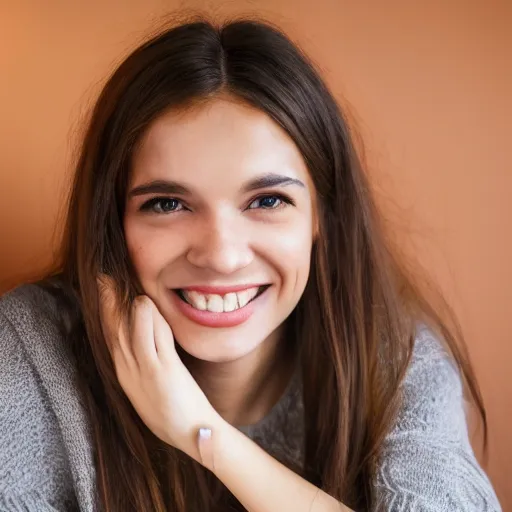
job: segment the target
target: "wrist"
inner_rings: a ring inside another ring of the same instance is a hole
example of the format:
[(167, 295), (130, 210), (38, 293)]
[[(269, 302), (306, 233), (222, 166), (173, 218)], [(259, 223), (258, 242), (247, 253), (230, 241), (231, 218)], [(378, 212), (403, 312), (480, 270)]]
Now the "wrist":
[(204, 466), (211, 471), (218, 477), (222, 467), (223, 461), (230, 445), (232, 445), (236, 435), (240, 434), (236, 428), (231, 425), (220, 416), (209, 425), (199, 429), (197, 438), (199, 455), (199, 462)]

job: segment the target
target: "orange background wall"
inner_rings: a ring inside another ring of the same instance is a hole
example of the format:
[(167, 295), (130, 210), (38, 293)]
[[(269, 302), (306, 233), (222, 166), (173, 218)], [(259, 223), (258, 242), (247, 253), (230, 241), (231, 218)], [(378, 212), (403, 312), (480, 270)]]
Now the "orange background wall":
[[(381, 201), (407, 251), (414, 253), (438, 281), (459, 314), (487, 403), (491, 431), (489, 464), (487, 468), (505, 510), (512, 510), (512, 438), (509, 433), (512, 410), (512, 204), (511, 133), (512, 105), (512, 2), (483, 0), (417, 2), (391, 0), (387, 2), (332, 0), (274, 0), (211, 2), (187, 0), (186, 8), (198, 8), (221, 15), (257, 12), (282, 25), (319, 63), (336, 95), (349, 105), (366, 143), (368, 164)], [(48, 261), (51, 255), (51, 237), (70, 166), (71, 149), (82, 112), (94, 97), (107, 72), (165, 14), (186, 4), (169, 0), (0, 0), (0, 292), (6, 290)]]

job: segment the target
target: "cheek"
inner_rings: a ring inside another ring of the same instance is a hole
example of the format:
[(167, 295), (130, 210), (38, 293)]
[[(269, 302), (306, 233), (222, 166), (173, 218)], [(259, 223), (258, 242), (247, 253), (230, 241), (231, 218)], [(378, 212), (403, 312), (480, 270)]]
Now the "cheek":
[(133, 220), (127, 219), (124, 224), (125, 228), (125, 235), (128, 253), (131, 261), (134, 266), (138, 276), (143, 284), (155, 279), (165, 266), (169, 259), (173, 257), (172, 249), (176, 247), (172, 240), (170, 231), (160, 227), (156, 228)]
[(286, 282), (285, 285), (302, 288), (305, 284), (309, 275), (311, 251), (312, 249), (312, 231), (310, 226), (305, 227), (304, 222), (295, 226), (291, 226), (272, 237), (275, 241), (267, 247), (267, 253), (273, 261), (275, 266)]

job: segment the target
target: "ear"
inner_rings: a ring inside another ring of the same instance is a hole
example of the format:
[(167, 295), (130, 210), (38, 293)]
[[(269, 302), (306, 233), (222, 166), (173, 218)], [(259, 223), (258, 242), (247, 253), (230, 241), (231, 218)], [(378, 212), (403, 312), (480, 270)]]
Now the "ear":
[(318, 206), (318, 199), (315, 193), (312, 202), (312, 238), (313, 242), (316, 242), (319, 236), (320, 232), (320, 214)]
[(110, 327), (114, 324), (117, 324), (119, 319), (117, 318), (118, 312), (117, 298), (115, 292), (115, 284), (112, 278), (104, 274), (99, 274), (96, 279), (99, 303), (99, 308), (100, 318), (105, 327)]
[(117, 345), (128, 346), (128, 330), (126, 320), (123, 315), (120, 308), (114, 279), (105, 274), (99, 274), (96, 278), (98, 297), (99, 314), (102, 331), (111, 355)]
[(319, 236), (320, 229), (319, 224), (319, 218), (317, 214), (315, 213), (313, 220), (313, 232), (312, 230), (313, 236), (313, 242), (316, 242)]

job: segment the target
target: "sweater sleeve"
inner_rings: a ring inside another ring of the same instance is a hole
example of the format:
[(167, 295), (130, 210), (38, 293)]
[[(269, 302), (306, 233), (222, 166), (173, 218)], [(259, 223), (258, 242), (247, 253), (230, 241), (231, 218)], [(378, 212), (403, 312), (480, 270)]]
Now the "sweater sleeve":
[(26, 354), (22, 340), (12, 322), (6, 314), (6, 305), (9, 299), (1, 298), (0, 303), (0, 511), (53, 512), (68, 510), (76, 510), (77, 506), (74, 497), (69, 467), (58, 424), (43, 387)]
[(501, 509), (489, 480), (477, 462), (469, 441), (464, 408), (463, 389), (458, 370), (439, 342), (426, 327), (420, 327), (411, 363), (403, 383), (403, 403), (396, 424), (386, 439), (375, 482), (376, 510), (403, 512), (497, 512)]

